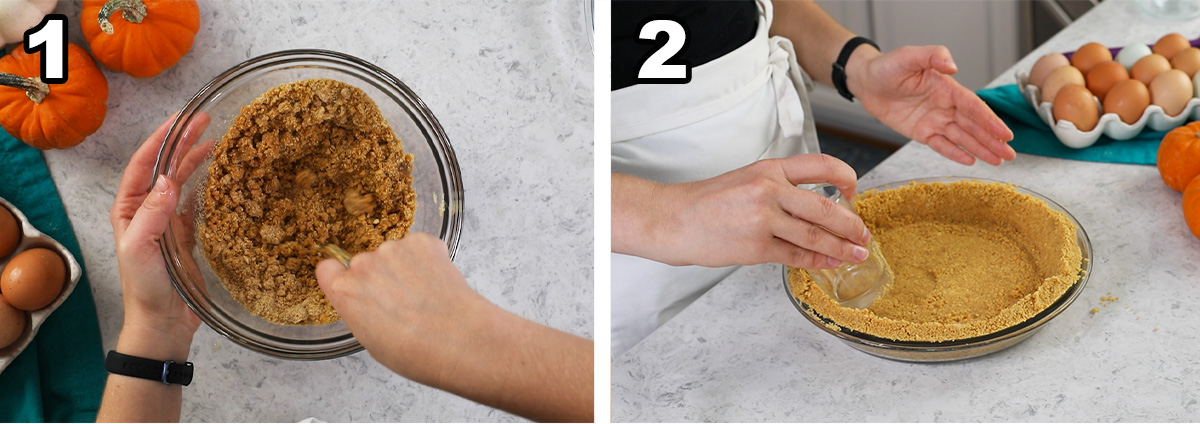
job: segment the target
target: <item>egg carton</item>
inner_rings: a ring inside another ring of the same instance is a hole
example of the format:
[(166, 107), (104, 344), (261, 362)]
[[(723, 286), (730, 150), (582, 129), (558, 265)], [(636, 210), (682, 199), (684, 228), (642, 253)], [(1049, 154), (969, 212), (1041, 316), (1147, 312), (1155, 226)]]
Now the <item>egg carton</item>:
[(1041, 119), (1050, 127), (1060, 142), (1069, 147), (1080, 149), (1093, 145), (1103, 134), (1115, 140), (1126, 140), (1134, 137), (1148, 127), (1155, 131), (1167, 131), (1193, 120), (1200, 120), (1200, 98), (1193, 97), (1188, 102), (1182, 112), (1175, 116), (1168, 116), (1161, 107), (1153, 104), (1147, 107), (1140, 118), (1132, 124), (1126, 124), (1114, 113), (1104, 113), (1102, 105), (1098, 98), (1093, 96), (1101, 115), (1095, 128), (1090, 131), (1081, 131), (1072, 122), (1064, 120), (1054, 121), (1051, 102), (1038, 102), (1041, 97), (1039, 88), (1028, 83), (1028, 72), (1018, 71), (1016, 75), (1019, 89), (1025, 99), (1035, 110)]
[(33, 340), (39, 329), (51, 314), (63, 303), (76, 287), (82, 275), (82, 268), (74, 256), (60, 243), (33, 227), (25, 215), (6, 199), (0, 198), (0, 208), (5, 208), (17, 219), (21, 233), (21, 238), (15, 250), (9, 256), (0, 258), (0, 272), (18, 253), (34, 248), (45, 248), (57, 253), (65, 260), (67, 267), (67, 280), (63, 289), (51, 304), (41, 309), (29, 312), (29, 319), (21, 336), (11, 345), (0, 349), (0, 372), (4, 371), (7, 367)]

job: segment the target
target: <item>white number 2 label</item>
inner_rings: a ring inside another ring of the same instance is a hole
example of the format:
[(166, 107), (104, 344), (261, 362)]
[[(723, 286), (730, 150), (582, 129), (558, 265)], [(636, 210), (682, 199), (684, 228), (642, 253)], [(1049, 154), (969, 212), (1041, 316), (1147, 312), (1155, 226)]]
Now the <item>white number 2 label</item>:
[(42, 81), (48, 84), (61, 84), (67, 82), (67, 51), (66, 47), (67, 27), (67, 17), (62, 14), (49, 14), (38, 25), (24, 32), (24, 50), (27, 55), (41, 52), (41, 64), (40, 76)]
[(659, 34), (666, 33), (666, 40), (659, 48), (646, 57), (641, 66), (635, 82), (639, 83), (668, 83), (683, 84), (691, 81), (691, 66), (689, 61), (675, 57), (687, 46), (687, 29), (679, 22), (665, 17), (658, 19), (651, 19), (642, 26), (639, 35), (640, 40), (659, 40)]

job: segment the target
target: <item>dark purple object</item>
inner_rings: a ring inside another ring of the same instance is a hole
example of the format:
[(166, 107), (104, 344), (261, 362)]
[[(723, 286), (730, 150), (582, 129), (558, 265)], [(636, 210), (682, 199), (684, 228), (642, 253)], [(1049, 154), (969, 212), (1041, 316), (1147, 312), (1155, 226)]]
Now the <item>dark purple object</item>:
[[(1115, 48), (1109, 48), (1111, 54), (1115, 57), (1120, 51), (1123, 47), (1119, 47)], [(1200, 48), (1200, 38), (1194, 40), (1190, 40), (1190, 44), (1191, 46)], [(1072, 59), (1074, 51), (1069, 52), (1064, 52), (1064, 54), (1068, 60)], [(1148, 44), (1147, 47), (1152, 47), (1152, 44)]]

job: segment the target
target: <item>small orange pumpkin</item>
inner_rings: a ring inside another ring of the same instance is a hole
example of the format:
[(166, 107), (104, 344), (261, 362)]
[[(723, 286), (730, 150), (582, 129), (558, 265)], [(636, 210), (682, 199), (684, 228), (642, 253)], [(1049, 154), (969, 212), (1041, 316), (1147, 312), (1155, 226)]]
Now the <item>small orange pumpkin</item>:
[(1185, 188), (1183, 196), (1183, 209), (1185, 220), (1192, 233), (1198, 238), (1200, 238), (1200, 177), (1192, 179), (1190, 183)]
[(1157, 167), (1164, 182), (1176, 191), (1183, 191), (1186, 185), (1200, 173), (1200, 120), (1177, 128), (1169, 132), (1163, 139), (1157, 152)]
[(107, 68), (139, 78), (152, 77), (173, 66), (190, 50), (200, 25), (199, 9), (195, 0), (84, 0), (82, 10), (81, 27), (96, 59)]
[(75, 44), (67, 43), (67, 83), (51, 85), (40, 81), (40, 53), (26, 54), (22, 45), (18, 45), (9, 55), (0, 58), (0, 124), (8, 133), (34, 147), (42, 150), (68, 148), (76, 145), (100, 128), (105, 118), (108, 89), (106, 78), (84, 49)]

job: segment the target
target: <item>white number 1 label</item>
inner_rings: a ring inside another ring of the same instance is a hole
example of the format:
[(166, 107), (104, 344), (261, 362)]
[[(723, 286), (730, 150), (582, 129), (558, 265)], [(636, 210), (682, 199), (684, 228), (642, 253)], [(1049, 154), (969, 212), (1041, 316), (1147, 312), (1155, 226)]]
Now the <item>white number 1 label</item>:
[(40, 77), (43, 82), (49, 84), (61, 84), (67, 82), (67, 51), (66, 47), (67, 27), (67, 17), (62, 14), (49, 14), (38, 25), (24, 32), (24, 50), (27, 55), (41, 52), (41, 64)]
[(690, 62), (676, 57), (687, 46), (687, 32), (682, 23), (664, 17), (659, 19), (651, 19), (642, 26), (639, 35), (640, 40), (657, 40), (659, 34), (666, 33), (665, 43), (658, 49), (650, 54), (643, 62), (636, 79), (636, 83), (672, 83), (681, 84), (691, 82), (691, 67)]

